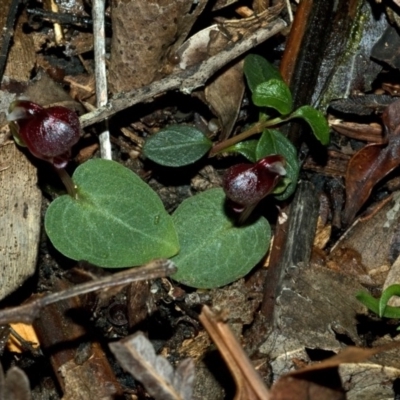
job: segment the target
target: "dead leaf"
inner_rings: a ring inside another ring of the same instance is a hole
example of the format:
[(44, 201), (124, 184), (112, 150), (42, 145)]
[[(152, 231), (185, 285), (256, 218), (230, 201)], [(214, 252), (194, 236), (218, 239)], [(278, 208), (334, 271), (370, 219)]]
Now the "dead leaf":
[[(381, 385), (389, 378), (389, 391), (392, 390), (393, 381), (399, 377), (399, 372), (393, 368), (387, 368), (384, 372), (382, 366), (375, 364), (359, 364), (373, 356), (399, 347), (400, 343), (397, 342), (369, 349), (350, 346), (341, 351), (336, 355), (323, 361), (289, 373), (278, 380), (271, 389), (271, 400), (337, 400), (349, 398), (355, 399), (372, 400), (382, 398), (384, 390)], [(346, 383), (346, 392), (349, 391), (349, 397), (345, 396), (344, 385)]]
[(157, 356), (152, 345), (142, 332), (139, 332), (118, 342), (112, 343), (109, 346), (111, 350), (123, 368), (143, 384), (150, 395), (157, 400), (190, 400), (192, 396), (194, 377), (194, 362), (189, 358), (182, 361), (174, 371), (170, 363), (163, 356)]
[[(119, 1), (112, 2), (112, 17), (113, 33), (111, 47), (111, 55), (109, 71), (109, 78), (110, 90), (114, 93), (131, 90), (148, 84), (156, 78), (158, 72), (166, 64), (168, 55), (176, 49), (185, 39), (197, 17), (207, 4), (208, 0), (204, 0), (194, 3), (183, 0), (170, 2), (163, 0), (157, 0), (134, 2)], [(191, 10), (192, 6), (196, 9)]]
[(0, 400), (31, 400), (31, 395), (29, 381), (25, 373), (20, 369), (16, 367), (13, 367), (8, 370), (5, 377), (2, 368), (0, 364)]
[(382, 132), (382, 128), (378, 123), (365, 124), (361, 124), (357, 123), (338, 120), (333, 120), (329, 122), (329, 123), (332, 128), (343, 135), (358, 140), (381, 144), (386, 143)]
[[(380, 204), (376, 205), (375, 209), (369, 218), (359, 218), (343, 235), (335, 245), (331, 252), (331, 259), (341, 264), (341, 257), (336, 257), (336, 253), (342, 248), (352, 249), (361, 255), (361, 262), (365, 267), (368, 274), (372, 277), (377, 271), (383, 267), (387, 270), (397, 257), (399, 253), (399, 249), (396, 250), (396, 241), (398, 236), (400, 212), (400, 192), (395, 192), (390, 198), (386, 199)], [(381, 278), (376, 284), (381, 285), (385, 279), (385, 275), (382, 282)]]
[(388, 141), (387, 145), (379, 145), (375, 144), (367, 145), (356, 153), (351, 159), (348, 165), (346, 175), (346, 204), (343, 213), (343, 222), (347, 224), (351, 223), (357, 213), (369, 197), (374, 186), (382, 179), (400, 164), (400, 101), (395, 101), (385, 111), (382, 118), (388, 132), (387, 137)]
[(346, 396), (344, 391), (336, 368), (331, 369), (326, 369), (318, 373), (314, 373), (307, 377), (304, 376), (300, 378), (289, 375), (283, 377), (276, 382), (271, 389), (271, 400), (345, 400)]
[(206, 86), (205, 91), (206, 99), (212, 110), (218, 118), (222, 128), (222, 132), (218, 139), (224, 140), (229, 137), (236, 122), (240, 110), (245, 88), (243, 77), (243, 60), (241, 60), (217, 76), (211, 83)]

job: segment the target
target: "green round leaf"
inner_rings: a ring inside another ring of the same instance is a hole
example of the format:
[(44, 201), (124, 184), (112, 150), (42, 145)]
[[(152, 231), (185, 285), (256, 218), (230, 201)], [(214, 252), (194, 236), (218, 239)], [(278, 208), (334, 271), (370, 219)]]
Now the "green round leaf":
[(247, 274), (261, 259), (268, 250), (270, 238), (270, 227), (266, 219), (262, 217), (252, 224), (238, 227), (227, 216), (225, 212), (225, 195), (222, 189), (211, 189), (183, 201), (173, 215), (173, 219), (181, 246), (179, 254), (172, 258), (179, 271), (171, 277), (177, 281), (192, 287), (201, 288), (212, 288), (222, 286), (232, 282)]
[(245, 57), (243, 70), (249, 87), (253, 93), (258, 85), (271, 79), (277, 79), (282, 80), (281, 76), (277, 68), (276, 68), (264, 58), (258, 55), (254, 54), (250, 54)]
[(238, 153), (242, 155), (248, 159), (250, 161), (255, 163), (256, 159), (255, 153), (258, 142), (258, 140), (247, 140), (235, 144), (223, 150), (223, 152), (230, 153)]
[(293, 107), (292, 102), (292, 97), (289, 89), (287, 85), (281, 80), (276, 79), (272, 79), (268, 81), (260, 84), (255, 88), (252, 98), (254, 104), (258, 106), (264, 107), (268, 107), (276, 109), (281, 115), (285, 115), (290, 113)]
[(327, 121), (323, 113), (308, 105), (300, 107), (291, 114), (290, 119), (295, 118), (301, 118), (307, 122), (310, 126), (316, 138), (324, 145), (329, 144), (330, 137), (329, 126)]
[(87, 162), (78, 167), (73, 175), (73, 179), (78, 188), (78, 200), (68, 195), (61, 196), (51, 203), (45, 217), (45, 229), (55, 248), (67, 257), (76, 260), (85, 260), (98, 266), (111, 268), (137, 266), (156, 258), (167, 258), (177, 253), (179, 248), (177, 235), (171, 218), (165, 210), (161, 201), (155, 192), (132, 171), (115, 162), (96, 158)]
[(161, 165), (172, 167), (178, 167), (194, 163), (208, 152), (212, 146), (212, 142), (199, 130), (191, 126), (179, 125), (173, 125), (160, 131), (147, 139), (143, 148), (143, 154), (153, 161)]
[(275, 193), (275, 197), (279, 200), (285, 200), (293, 194), (296, 188), (300, 168), (297, 157), (297, 152), (294, 146), (282, 133), (277, 130), (270, 129), (264, 131), (259, 140), (256, 151), (256, 158), (258, 160), (272, 154), (279, 154), (285, 157), (286, 163), (285, 168), (287, 172), (286, 178), (290, 180), (286, 180), (287, 188), (282, 192), (282, 188), (279, 184)]

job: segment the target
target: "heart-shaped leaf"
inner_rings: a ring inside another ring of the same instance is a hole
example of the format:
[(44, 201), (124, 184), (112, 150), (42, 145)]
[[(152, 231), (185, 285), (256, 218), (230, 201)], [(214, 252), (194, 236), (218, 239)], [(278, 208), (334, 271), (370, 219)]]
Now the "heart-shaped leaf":
[(330, 136), (328, 123), (323, 113), (308, 105), (300, 107), (291, 114), (290, 119), (295, 118), (300, 118), (306, 121), (310, 126), (316, 138), (324, 145), (329, 144)]
[(253, 93), (258, 85), (271, 79), (275, 79), (282, 80), (281, 76), (278, 69), (261, 56), (254, 54), (250, 54), (245, 57), (243, 69), (249, 88)]
[(201, 288), (212, 288), (222, 286), (232, 282), (247, 274), (261, 259), (268, 250), (270, 238), (270, 227), (266, 219), (262, 217), (252, 224), (238, 227), (227, 215), (225, 211), (225, 195), (222, 189), (211, 189), (183, 201), (172, 216), (181, 246), (180, 253), (172, 259), (178, 268), (178, 272), (171, 277), (177, 281), (192, 287)]
[(78, 199), (65, 195), (58, 198), (50, 204), (45, 217), (45, 229), (54, 247), (67, 257), (76, 260), (85, 260), (98, 266), (111, 268), (137, 266), (159, 257), (167, 258), (176, 254), (179, 248), (177, 236), (171, 217), (166, 212), (160, 199), (155, 192), (132, 171), (115, 162), (96, 158), (87, 162), (78, 167), (73, 176), (74, 183), (77, 185)]
[(269, 107), (277, 110), (280, 114), (284, 115), (289, 114), (292, 110), (293, 105), (292, 102), (292, 96), (290, 91), (287, 85), (281, 80), (276, 79), (272, 79), (257, 85), (253, 93), (252, 99), (254, 104), (261, 107)]
[(212, 146), (212, 142), (199, 130), (193, 127), (184, 125), (174, 125), (161, 130), (147, 139), (143, 148), (143, 154), (153, 161), (163, 166), (176, 167), (184, 166), (195, 162), (207, 153)]
[[(296, 188), (300, 168), (297, 157), (297, 152), (294, 146), (282, 133), (277, 130), (269, 129), (270, 130), (265, 130), (259, 140), (256, 151), (256, 156), (257, 160), (261, 159), (272, 154), (280, 154), (285, 158), (286, 162), (285, 168), (287, 173), (285, 179), (277, 187), (273, 193), (278, 200), (285, 200), (293, 194)], [(281, 185), (287, 185), (287, 187), (283, 186)]]

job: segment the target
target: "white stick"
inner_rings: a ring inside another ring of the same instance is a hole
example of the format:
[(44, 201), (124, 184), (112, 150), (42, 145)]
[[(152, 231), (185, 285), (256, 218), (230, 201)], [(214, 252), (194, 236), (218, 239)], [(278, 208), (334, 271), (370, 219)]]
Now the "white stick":
[[(106, 66), (105, 59), (105, 25), (104, 21), (105, 5), (105, 0), (93, 0), (92, 7), (93, 28), (94, 40), (95, 77), (96, 85), (96, 106), (99, 108), (104, 106), (108, 103), (107, 88)], [(99, 136), (101, 158), (112, 160), (110, 136), (107, 122), (106, 122), (104, 131)]]

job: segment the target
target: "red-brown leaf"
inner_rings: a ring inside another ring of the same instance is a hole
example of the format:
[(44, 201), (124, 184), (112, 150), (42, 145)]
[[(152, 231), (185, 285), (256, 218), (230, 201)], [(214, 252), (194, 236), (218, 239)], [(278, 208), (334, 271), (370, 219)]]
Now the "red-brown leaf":
[(366, 201), (375, 185), (400, 164), (400, 101), (396, 101), (389, 106), (385, 111), (382, 116), (383, 121), (388, 135), (388, 143), (385, 145), (375, 144), (367, 145), (356, 153), (349, 162), (346, 174), (346, 203), (343, 214), (343, 223), (349, 224)]

